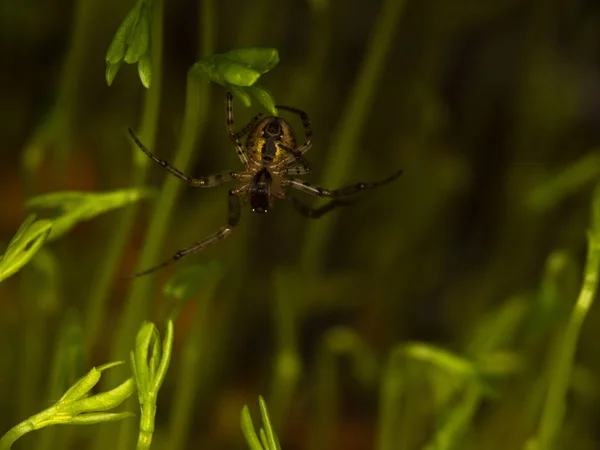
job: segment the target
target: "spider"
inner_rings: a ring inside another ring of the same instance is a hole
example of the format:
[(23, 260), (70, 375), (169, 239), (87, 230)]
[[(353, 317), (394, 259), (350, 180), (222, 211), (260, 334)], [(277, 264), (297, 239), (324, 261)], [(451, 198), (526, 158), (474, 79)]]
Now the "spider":
[[(318, 218), (339, 206), (351, 203), (348, 198), (362, 190), (378, 187), (392, 182), (401, 175), (402, 170), (397, 171), (383, 180), (367, 183), (360, 182), (341, 189), (329, 190), (292, 177), (309, 173), (310, 167), (304, 155), (312, 146), (311, 138), (312, 133), (308, 116), (304, 111), (292, 107), (277, 105), (276, 108), (298, 115), (302, 120), (306, 140), (301, 146), (297, 146), (293, 130), (289, 123), (280, 117), (270, 116), (263, 118), (261, 113), (257, 115), (237, 133), (234, 129), (232, 93), (228, 92), (226, 96), (226, 121), (229, 137), (235, 146), (239, 159), (246, 169), (242, 171), (230, 171), (195, 178), (187, 175), (152, 153), (144, 146), (130, 128), (129, 132), (137, 146), (148, 156), (169, 172), (193, 187), (209, 188), (219, 186), (232, 179), (239, 181), (239, 185), (229, 190), (228, 203), (228, 218), (227, 225), (189, 247), (178, 251), (169, 259), (155, 266), (128, 277), (133, 278), (148, 274), (171, 264), (186, 256), (199, 252), (208, 246), (227, 237), (238, 223), (240, 218), (241, 198), (245, 202), (249, 200), (253, 213), (266, 213), (273, 205), (275, 199), (286, 199), (287, 188), (293, 188), (308, 194), (333, 199), (320, 208), (311, 208), (292, 196), (293, 206), (302, 215), (309, 218)], [(248, 134), (246, 145), (242, 145), (241, 139)]]

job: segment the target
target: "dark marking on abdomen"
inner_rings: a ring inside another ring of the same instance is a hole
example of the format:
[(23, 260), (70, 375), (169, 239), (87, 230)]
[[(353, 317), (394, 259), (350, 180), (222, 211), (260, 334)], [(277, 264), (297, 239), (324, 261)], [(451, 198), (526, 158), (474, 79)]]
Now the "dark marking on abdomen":
[(275, 156), (277, 151), (277, 147), (273, 139), (266, 139), (262, 147), (261, 151), (261, 155), (263, 164), (268, 164), (272, 162)]

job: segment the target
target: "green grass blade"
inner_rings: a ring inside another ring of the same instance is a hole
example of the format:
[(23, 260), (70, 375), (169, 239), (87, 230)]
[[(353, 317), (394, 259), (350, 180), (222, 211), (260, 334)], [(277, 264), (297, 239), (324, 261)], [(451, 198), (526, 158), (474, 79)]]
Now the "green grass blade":
[(256, 434), (249, 410), (247, 405), (245, 405), (242, 410), (241, 417), (241, 428), (244, 436), (251, 450), (265, 450), (262, 445), (260, 440)]

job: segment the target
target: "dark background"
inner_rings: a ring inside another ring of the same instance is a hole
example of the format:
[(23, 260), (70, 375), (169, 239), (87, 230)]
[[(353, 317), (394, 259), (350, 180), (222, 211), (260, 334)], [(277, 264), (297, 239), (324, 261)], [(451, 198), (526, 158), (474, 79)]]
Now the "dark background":
[[(239, 444), (238, 413), (244, 403), (255, 405), (257, 394), (270, 392), (279, 341), (280, 303), (294, 304), (292, 331), (302, 366), (291, 406), (281, 413), (278, 431), (284, 449), (319, 447), (311, 442), (318, 413), (318, 358), (325, 338), (336, 325), (354, 330), (378, 363), (375, 379), (359, 383), (343, 361), (337, 378), (339, 418), (331, 431), (333, 449), (375, 448), (379, 375), (391, 348), (406, 341), (424, 341), (468, 357), (474, 331), (511, 299), (519, 298), (527, 312), (502, 350), (520, 361), (518, 369), (496, 381), (497, 392), (476, 407), (460, 448), (519, 449), (535, 432), (542, 402), (528, 397), (548, 377), (548, 353), (576, 298), (584, 257), (592, 188), (600, 172), (597, 151), (600, 135), (600, 4), (592, 0), (407, 1), (366, 109), (344, 183), (382, 179), (401, 167), (405, 173), (393, 184), (363, 194), (357, 203), (333, 213), (332, 229), (308, 268), (303, 253), (313, 224), (298, 215), (287, 201), (261, 217), (244, 208), (241, 225), (230, 238), (179, 265), (215, 259), (224, 271), (208, 314), (214, 314), (207, 339), (218, 339), (215, 368), (201, 381), (188, 448), (231, 448)], [(73, 42), (77, 3), (62, 0), (30, 1), (0, 3), (0, 205), (0, 239), (7, 243), (26, 215), (24, 203), (28, 196), (60, 190), (103, 191), (129, 187), (132, 148), (125, 130), (138, 124), (143, 92), (135, 66), (123, 65), (111, 88), (104, 81), (104, 55), (115, 31), (131, 5), (115, 1), (88, 2), (93, 19), (87, 22), (80, 42)], [(314, 147), (307, 155), (314, 168), (306, 180), (325, 185), (332, 166), (340, 163), (335, 150), (363, 62), (367, 58), (382, 2), (376, 1), (218, 1), (215, 26), (215, 54), (237, 47), (261, 46), (278, 48), (282, 62), (259, 81), (273, 93), (277, 102), (306, 110), (312, 120)], [(165, 3), (162, 98), (154, 153), (169, 160), (177, 146), (184, 112), (186, 70), (201, 57), (200, 6), (195, 2), (176, 0)], [(59, 297), (44, 314), (43, 348), (49, 349), (65, 311), (84, 314), (86, 293), (120, 212), (113, 212), (77, 226), (69, 235), (48, 245), (59, 262)], [(7, 429), (45, 406), (44, 396), (33, 399), (28, 410), (13, 394), (28, 356), (31, 309), (19, 274), (0, 286), (0, 327), (4, 328), (1, 425)], [(571, 450), (597, 447), (598, 375), (597, 339), (600, 316), (593, 307), (582, 329), (563, 437)], [(174, 209), (162, 254), (164, 258), (215, 230), (226, 221), (227, 187), (206, 190), (184, 189)], [(210, 86), (209, 113), (197, 146), (199, 154), (189, 172), (197, 175), (241, 168), (225, 131), (224, 89)], [(422, 448), (445, 417), (435, 395), (449, 380), (427, 383), (417, 376), (398, 423), (413, 433), (399, 448)], [(65, 107), (56, 99), (68, 71), (74, 84), (68, 103), (68, 125), (39, 146), (40, 164), (29, 171), (24, 150), (52, 112)], [(111, 337), (131, 282), (114, 280), (103, 340), (81, 358), (82, 370), (107, 361)], [(568, 269), (558, 303), (539, 326), (537, 306), (549, 255), (557, 251)], [(133, 272), (152, 208), (143, 204), (121, 259), (118, 276)], [(168, 407), (178, 368), (175, 363), (161, 394), (157, 434), (168, 420)], [(176, 360), (195, 311), (194, 300), (183, 309), (176, 327)], [(260, 110), (258, 103), (249, 109), (235, 102), (236, 123), (238, 128)], [(159, 274), (151, 320), (162, 317), (160, 287), (173, 269)], [(148, 184), (159, 187), (167, 173), (152, 165)], [(66, 54), (79, 45), (79, 57), (67, 68)], [(41, 371), (31, 377), (44, 393), (45, 378)], [(566, 172), (571, 183), (556, 187), (552, 182)], [(286, 114), (301, 139), (301, 121)], [(42, 372), (50, 365), (50, 353), (37, 363)], [(158, 437), (156, 448), (170, 448)]]

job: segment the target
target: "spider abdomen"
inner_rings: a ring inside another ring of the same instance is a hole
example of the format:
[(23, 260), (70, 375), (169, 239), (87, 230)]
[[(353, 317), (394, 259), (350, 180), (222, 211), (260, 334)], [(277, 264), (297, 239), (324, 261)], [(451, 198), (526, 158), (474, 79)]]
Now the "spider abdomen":
[(246, 145), (249, 158), (259, 163), (263, 166), (274, 164), (278, 164), (290, 155), (290, 149), (296, 149), (296, 143), (293, 131), (289, 123), (283, 119), (273, 116), (269, 116), (260, 121), (249, 134)]

